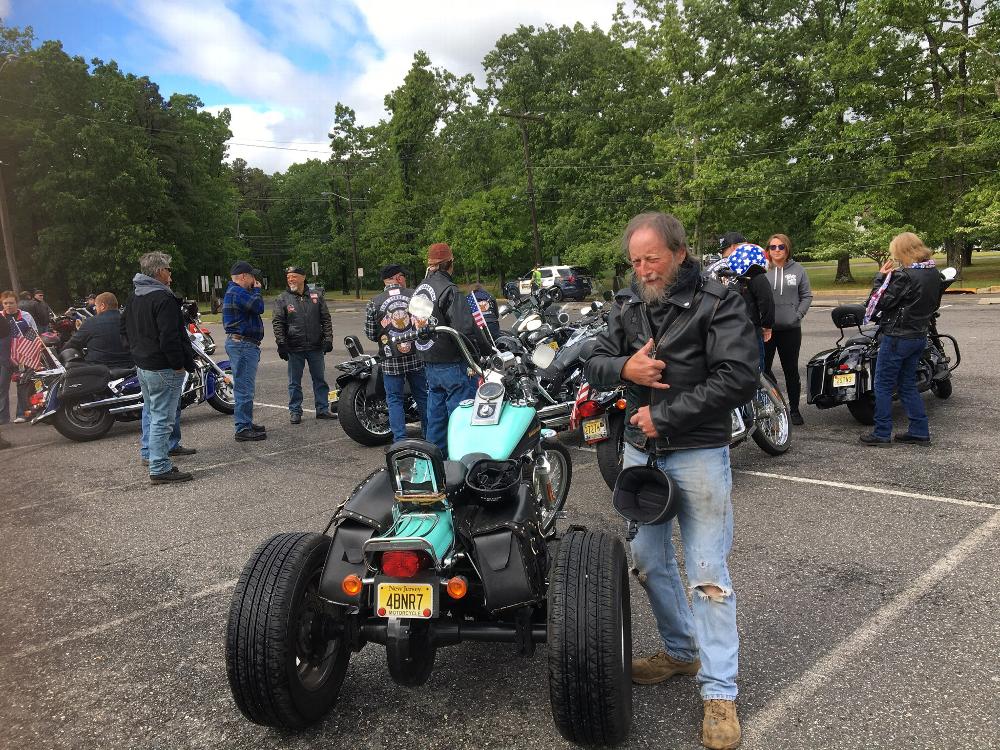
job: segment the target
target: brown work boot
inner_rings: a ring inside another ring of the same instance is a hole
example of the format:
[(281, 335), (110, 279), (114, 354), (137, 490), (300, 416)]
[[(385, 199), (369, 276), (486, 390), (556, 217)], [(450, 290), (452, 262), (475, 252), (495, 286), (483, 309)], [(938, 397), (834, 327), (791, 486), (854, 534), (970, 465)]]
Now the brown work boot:
[(673, 676), (678, 674), (691, 676), (696, 674), (700, 668), (700, 660), (696, 659), (692, 662), (686, 662), (675, 659), (665, 652), (660, 651), (647, 658), (632, 660), (632, 679), (634, 683), (646, 685), (656, 684), (666, 680)]
[(738, 747), (741, 741), (741, 730), (734, 701), (728, 700), (713, 699), (704, 701), (704, 713), (702, 742), (704, 746), (713, 750), (730, 750)]

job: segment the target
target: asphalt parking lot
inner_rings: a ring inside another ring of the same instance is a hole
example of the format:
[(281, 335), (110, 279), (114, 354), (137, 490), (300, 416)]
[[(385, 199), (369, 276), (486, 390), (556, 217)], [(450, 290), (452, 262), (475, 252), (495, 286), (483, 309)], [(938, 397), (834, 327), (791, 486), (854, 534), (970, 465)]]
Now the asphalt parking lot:
[[(0, 624), (0, 748), (187, 748), (466, 747), (533, 748), (565, 746), (550, 717), (544, 647), (527, 660), (505, 645), (465, 644), (440, 650), (432, 679), (420, 689), (398, 688), (389, 678), (381, 648), (372, 644), (353, 657), (339, 704), (325, 722), (299, 735), (275, 731), (245, 722), (231, 700), (225, 674), (223, 638), (232, 586), (254, 546), (274, 532), (323, 529), (335, 505), (382, 460), (382, 451), (353, 444), (336, 422), (287, 422), (284, 364), (266, 342), (258, 382), (256, 419), (269, 427), (266, 443), (234, 443), (231, 421), (204, 404), (183, 413), (183, 442), (199, 452), (177, 463), (197, 474), (194, 483), (150, 487), (138, 455), (138, 423), (119, 424), (102, 441), (77, 445), (45, 426), (9, 425), (2, 430), (15, 447), (0, 454), (4, 499), (0, 509), (0, 596), (5, 605)], [(1000, 746), (1000, 508), (995, 424), (1000, 413), (1000, 308), (948, 297), (939, 328), (958, 337), (964, 354), (950, 401), (925, 395), (935, 445), (867, 449), (856, 440), (862, 430), (843, 407), (825, 412), (803, 405), (806, 426), (795, 429), (791, 452), (772, 459), (751, 443), (733, 449), (736, 538), (731, 560), (742, 642), (739, 706), (746, 748), (976, 748)], [(701, 704), (692, 678), (676, 678), (658, 686), (636, 687), (630, 747), (699, 748)], [(570, 434), (574, 482), (567, 507), (572, 522), (620, 532), (593, 454)], [(805, 320), (802, 361), (837, 339), (827, 309), (816, 307)], [(643, 591), (633, 586), (634, 651), (641, 655), (659, 647)], [(334, 315), (336, 337), (363, 331), (361, 311), (341, 308)], [(341, 344), (327, 360), (329, 369), (347, 356)]]

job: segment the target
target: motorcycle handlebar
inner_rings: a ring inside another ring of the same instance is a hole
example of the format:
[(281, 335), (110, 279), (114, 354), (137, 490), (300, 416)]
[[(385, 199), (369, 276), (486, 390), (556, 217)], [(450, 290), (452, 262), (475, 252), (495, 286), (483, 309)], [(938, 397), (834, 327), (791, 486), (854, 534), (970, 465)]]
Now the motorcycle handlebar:
[(447, 326), (435, 326), (427, 325), (417, 331), (392, 338), (394, 342), (405, 343), (430, 338), (439, 333), (446, 333), (453, 339), (468, 364), (476, 374), (483, 376), (483, 372), (479, 364), (470, 352), (461, 333), (454, 329)]

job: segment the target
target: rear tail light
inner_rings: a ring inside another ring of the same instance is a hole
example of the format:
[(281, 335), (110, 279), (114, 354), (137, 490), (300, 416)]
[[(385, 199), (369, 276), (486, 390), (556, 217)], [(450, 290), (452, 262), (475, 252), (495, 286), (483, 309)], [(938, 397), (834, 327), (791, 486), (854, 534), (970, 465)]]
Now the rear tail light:
[(600, 407), (595, 401), (590, 400), (579, 403), (577, 408), (578, 416), (585, 418), (596, 416), (600, 411)]
[(198, 332), (196, 327), (194, 323), (189, 323), (187, 327), (190, 332), (192, 333), (196, 333)]
[(43, 392), (38, 392), (31, 395), (29, 399), (29, 403), (31, 407), (36, 407), (41, 405), (45, 402), (46, 394)]
[(850, 369), (850, 367), (848, 364), (844, 363), (845, 364), (841, 364), (838, 366), (838, 370), (842, 371), (846, 371)]
[(388, 551), (383, 553), (382, 560), (382, 572), (388, 576), (400, 578), (413, 578), (423, 569), (430, 567), (431, 561), (427, 553), (419, 551)]

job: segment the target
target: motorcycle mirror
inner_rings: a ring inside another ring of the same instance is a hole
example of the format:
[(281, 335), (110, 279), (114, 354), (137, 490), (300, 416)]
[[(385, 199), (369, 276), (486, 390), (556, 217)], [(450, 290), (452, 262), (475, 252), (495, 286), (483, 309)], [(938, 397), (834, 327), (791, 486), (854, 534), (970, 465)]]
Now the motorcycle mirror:
[(566, 325), (569, 321), (569, 315), (564, 312), (560, 312), (557, 317), (557, 321), (562, 325)]
[(498, 311), (500, 316), (505, 316), (510, 313), (511, 309), (508, 305), (505, 304), (500, 306)]
[(557, 353), (550, 346), (539, 346), (531, 353), (531, 360), (534, 365), (540, 369), (546, 369), (551, 365)]
[(433, 311), (433, 303), (428, 297), (422, 295), (414, 295), (410, 300), (408, 307), (408, 312), (414, 317), (422, 320), (426, 320), (430, 318)]
[(941, 275), (945, 281), (951, 281), (955, 279), (957, 275), (957, 270), (953, 267), (946, 267), (941, 273)]

